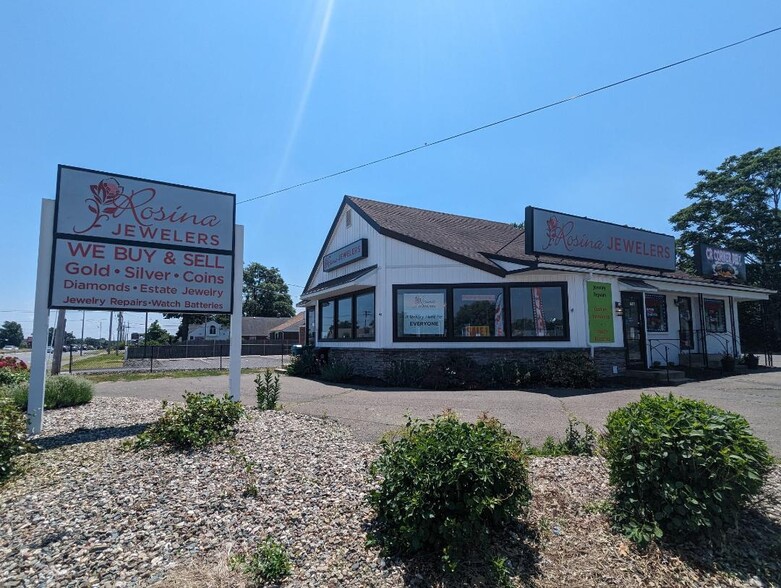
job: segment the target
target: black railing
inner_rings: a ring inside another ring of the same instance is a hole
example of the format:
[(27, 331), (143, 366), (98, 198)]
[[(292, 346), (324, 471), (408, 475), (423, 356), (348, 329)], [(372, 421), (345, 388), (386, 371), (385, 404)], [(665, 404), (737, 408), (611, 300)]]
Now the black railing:
[[(650, 352), (650, 359), (652, 366), (657, 360), (654, 359), (656, 353), (663, 360), (663, 364), (665, 368), (667, 384), (670, 385), (670, 373), (669, 346), (678, 350), (679, 358), (679, 364), (681, 355), (680, 336), (678, 338), (660, 338), (648, 339), (648, 343)], [(689, 363), (689, 370), (691, 367), (691, 354), (688, 355)]]
[[(230, 353), (230, 343), (226, 341), (215, 341), (207, 343), (163, 345), (157, 346), (129, 346), (126, 351), (126, 359), (180, 359), (187, 358), (228, 357)], [(258, 355), (262, 356), (277, 355), (289, 355), (292, 342), (288, 341), (270, 341), (264, 342), (241, 343), (241, 356)]]

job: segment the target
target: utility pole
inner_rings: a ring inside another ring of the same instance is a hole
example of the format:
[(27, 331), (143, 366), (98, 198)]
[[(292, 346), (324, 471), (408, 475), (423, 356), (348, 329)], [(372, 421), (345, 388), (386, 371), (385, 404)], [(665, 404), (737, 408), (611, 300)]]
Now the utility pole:
[(111, 311), (110, 314), (108, 330), (108, 332), (107, 353), (110, 354), (111, 350), (112, 335), (113, 321), (113, 311)]
[(82, 322), (81, 337), (81, 341), (79, 355), (83, 357), (84, 343), (84, 336), (85, 316), (85, 312), (83, 309), (82, 314)]
[(55, 329), (53, 346), (52, 363), (51, 374), (56, 375), (60, 373), (66, 324), (66, 312), (63, 308), (58, 311), (57, 325)]

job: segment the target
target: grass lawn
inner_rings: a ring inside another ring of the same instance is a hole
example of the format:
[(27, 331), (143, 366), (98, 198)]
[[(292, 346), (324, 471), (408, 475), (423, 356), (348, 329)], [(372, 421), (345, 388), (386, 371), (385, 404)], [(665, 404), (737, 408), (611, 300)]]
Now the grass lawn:
[[(99, 354), (84, 356), (78, 356), (74, 354), (73, 361), (73, 369), (100, 369), (104, 368), (108, 369), (112, 368), (123, 367), (124, 354), (117, 355), (113, 353), (109, 354), (104, 352), (97, 353)], [(69, 355), (63, 352), (63, 358), (62, 365), (65, 370), (69, 363)]]
[[(125, 372), (94, 374), (83, 374), (82, 376), (91, 381), (96, 382), (137, 381), (144, 380), (166, 378), (177, 378), (200, 377), (228, 375), (229, 371), (226, 369), (221, 370), (217, 369), (201, 369), (199, 370), (172, 370), (148, 372)], [(263, 368), (242, 368), (241, 373), (245, 374), (262, 372)]]

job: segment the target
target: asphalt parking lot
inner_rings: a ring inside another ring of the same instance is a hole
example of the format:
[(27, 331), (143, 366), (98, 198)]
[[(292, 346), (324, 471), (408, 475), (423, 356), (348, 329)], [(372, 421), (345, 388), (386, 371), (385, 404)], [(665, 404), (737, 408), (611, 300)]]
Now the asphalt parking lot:
[[(781, 457), (781, 369), (776, 368), (715, 380), (688, 383), (675, 387), (586, 391), (578, 390), (555, 391), (551, 390), (518, 391), (514, 390), (434, 391), (390, 389), (327, 384), (305, 379), (281, 376), (282, 390), (280, 400), (286, 411), (334, 419), (350, 428), (358, 440), (374, 443), (385, 432), (404, 425), (407, 415), (426, 419), (448, 408), (455, 410), (462, 418), (474, 420), (484, 411), (496, 417), (516, 434), (539, 444), (549, 435), (561, 436), (566, 428), (570, 414), (600, 430), (609, 412), (639, 398), (642, 393), (677, 394), (703, 400), (745, 416), (758, 436), (764, 439), (777, 457)], [(131, 382), (104, 382), (96, 385), (96, 394), (110, 396), (131, 396), (173, 401), (180, 400), (184, 391), (200, 391), (223, 395), (228, 389), (228, 379), (226, 375), (194, 378), (156, 379)], [(241, 377), (241, 400), (249, 406), (255, 405), (255, 385), (251, 373)]]

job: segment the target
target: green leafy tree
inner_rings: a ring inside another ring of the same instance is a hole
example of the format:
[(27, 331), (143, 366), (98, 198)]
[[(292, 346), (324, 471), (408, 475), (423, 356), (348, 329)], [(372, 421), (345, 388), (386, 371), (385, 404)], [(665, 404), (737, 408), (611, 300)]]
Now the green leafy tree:
[(146, 343), (150, 345), (168, 345), (171, 339), (171, 335), (161, 326), (156, 319), (149, 327), (146, 334)]
[(22, 328), (19, 323), (12, 321), (5, 321), (0, 328), (0, 347), (7, 345), (20, 346), (24, 338)]
[(277, 268), (269, 268), (256, 262), (252, 262), (244, 268), (243, 277), (243, 316), (292, 317), (295, 313), (288, 288)]
[[(715, 171), (701, 169), (697, 174), (702, 178), (686, 196), (693, 203), (674, 214), (670, 219), (674, 229), (681, 232), (677, 242), (679, 267), (690, 272), (693, 268), (693, 250), (697, 243), (702, 242), (744, 253), (747, 266), (747, 278), (750, 284), (776, 290), (781, 290), (781, 148), (775, 147), (766, 151), (760, 148), (743, 154), (728, 157)], [(770, 344), (781, 345), (781, 297), (776, 294), (771, 296), (767, 317), (764, 321), (756, 304), (741, 303), (741, 331), (749, 338), (756, 329), (770, 329)]]

